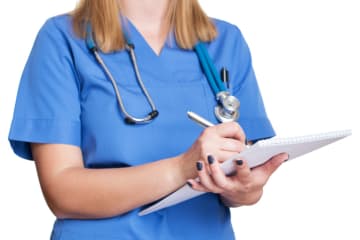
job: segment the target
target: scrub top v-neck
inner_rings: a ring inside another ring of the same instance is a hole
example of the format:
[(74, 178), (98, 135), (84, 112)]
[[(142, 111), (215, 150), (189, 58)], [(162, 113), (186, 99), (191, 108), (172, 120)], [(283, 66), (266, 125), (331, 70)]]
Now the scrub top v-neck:
[[(13, 119), (9, 135), (9, 140), (15, 153), (24, 159), (32, 159), (29, 142), (70, 144), (81, 147), (85, 168), (114, 168), (134, 166), (178, 155), (188, 150), (203, 129), (189, 120), (185, 112), (191, 110), (216, 123), (216, 118), (213, 111), (216, 101), (211, 89), (202, 71), (197, 57), (194, 51), (180, 49), (171, 35), (158, 56), (129, 21), (125, 24), (130, 38), (135, 45), (135, 51), (142, 78), (160, 113), (158, 117), (150, 124), (138, 125), (127, 125), (124, 121), (118, 106), (112, 85), (87, 48), (84, 40), (76, 37), (72, 30), (71, 17), (66, 14), (49, 19), (39, 32), (21, 78)], [(229, 209), (223, 205), (217, 195), (208, 193), (196, 198), (142, 217), (137, 216), (140, 208), (112, 218), (93, 220), (57, 219), (54, 225), (52, 239), (167, 239), (234, 239)], [(239, 98), (241, 105), (239, 123), (243, 128), (249, 140), (253, 140), (272, 137), (274, 133), (266, 114), (261, 96), (252, 67), (249, 49), (238, 28), (224, 21), (214, 20), (219, 35), (213, 42), (205, 44), (217, 68), (226, 67), (229, 71), (232, 93)], [(137, 83), (130, 57), (126, 51), (119, 51), (101, 55), (114, 76), (128, 111), (135, 116), (142, 116), (151, 110)]]

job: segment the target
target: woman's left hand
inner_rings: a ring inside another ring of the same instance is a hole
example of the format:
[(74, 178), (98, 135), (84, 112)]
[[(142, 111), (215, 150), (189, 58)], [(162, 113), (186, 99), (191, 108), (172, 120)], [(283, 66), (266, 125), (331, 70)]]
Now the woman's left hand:
[(210, 155), (208, 157), (208, 162), (206, 163), (202, 161), (197, 162), (199, 181), (192, 179), (187, 181), (190, 186), (195, 190), (220, 194), (222, 200), (225, 205), (229, 207), (235, 207), (243, 205), (252, 205), (259, 201), (262, 195), (264, 186), (269, 178), (282, 163), (288, 159), (288, 154), (283, 153), (273, 157), (263, 165), (250, 169), (246, 161), (240, 160), (235, 161), (236, 167), (236, 173), (230, 176), (226, 176), (220, 167), (220, 163)]

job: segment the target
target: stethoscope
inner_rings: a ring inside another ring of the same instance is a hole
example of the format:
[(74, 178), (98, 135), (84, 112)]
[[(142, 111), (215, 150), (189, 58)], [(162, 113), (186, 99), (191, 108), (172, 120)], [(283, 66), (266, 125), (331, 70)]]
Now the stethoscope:
[[(199, 59), (201, 66), (218, 103), (214, 111), (216, 118), (221, 122), (227, 122), (236, 121), (239, 117), (239, 113), (240, 101), (227, 90), (209, 55), (204, 43), (200, 42), (195, 45), (194, 49)], [(119, 89), (113, 76), (100, 55), (94, 39), (91, 25), (87, 23), (86, 34), (86, 44), (88, 48), (93, 54), (99, 64), (111, 82), (114, 89), (119, 107), (124, 117), (125, 122), (128, 124), (141, 124), (148, 123), (155, 119), (159, 114), (157, 109), (142, 80), (138, 66), (134, 50), (135, 46), (128, 41), (126, 45), (126, 49), (129, 53), (136, 76), (137, 81), (151, 108), (151, 111), (145, 117), (141, 118), (135, 117), (128, 112), (125, 107)], [(226, 74), (224, 74), (223, 80), (226, 81)]]

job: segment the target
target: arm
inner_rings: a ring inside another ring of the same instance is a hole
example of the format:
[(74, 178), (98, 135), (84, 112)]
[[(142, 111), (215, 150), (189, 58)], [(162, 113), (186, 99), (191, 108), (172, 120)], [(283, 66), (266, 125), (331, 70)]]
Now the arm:
[(180, 157), (161, 160), (156, 162), (136, 167), (121, 168), (115, 169), (84, 169), (82, 156), (80, 148), (74, 146), (57, 144), (32, 144), (32, 149), (42, 189), (45, 197), (49, 206), (56, 216), (60, 218), (100, 218), (109, 217), (126, 212), (137, 207), (156, 200), (179, 187), (185, 182), (185, 178), (181, 174), (180, 169)]
[(221, 161), (243, 149), (242, 142), (234, 139), (241, 139), (238, 125), (234, 123), (229, 123), (208, 128), (201, 134), (197, 140), (187, 152), (174, 158), (164, 159), (140, 166), (112, 169), (85, 169), (80, 148), (71, 145), (51, 144), (32, 144), (32, 152), (35, 160), (41, 186), (47, 203), (56, 216), (60, 218), (101, 218), (110, 217), (121, 214), (156, 200), (168, 194), (183, 185), (187, 179), (195, 177), (197, 173), (195, 167), (198, 160), (206, 157), (209, 152), (215, 152)]

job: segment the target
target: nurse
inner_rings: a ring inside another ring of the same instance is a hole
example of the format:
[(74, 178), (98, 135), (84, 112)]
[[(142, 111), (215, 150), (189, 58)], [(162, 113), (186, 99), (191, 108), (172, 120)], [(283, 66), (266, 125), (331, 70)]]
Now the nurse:
[[(243, 149), (245, 139), (254, 141), (275, 136), (267, 117), (252, 67), (249, 49), (238, 27), (222, 21), (208, 18), (195, 0), (158, 0), (155, 5), (152, 0), (111, 0), (103, 1), (81, 0), (74, 12), (50, 18), (39, 31), (22, 76), (9, 137), (14, 152), (22, 158), (35, 160), (40, 182), (47, 204), (57, 218), (50, 239), (224, 239), (234, 239), (229, 208), (254, 204), (260, 199), (264, 185), (271, 175), (287, 158), (286, 154), (277, 155), (261, 166), (250, 170), (245, 159), (236, 160), (237, 172), (231, 176), (225, 176), (219, 167), (220, 163)], [(193, 48), (197, 42), (203, 42), (217, 69), (224, 67), (228, 69), (232, 93), (241, 101), (241, 112), (238, 122), (222, 123), (204, 130), (187, 118), (186, 113), (189, 109), (213, 122), (217, 121), (213, 110), (217, 102)], [(124, 121), (124, 112), (120, 110), (112, 82), (87, 45), (88, 25), (101, 58), (113, 77), (127, 112), (134, 116), (145, 116), (152, 111), (151, 105), (138, 83), (138, 73), (159, 114), (152, 121), (142, 124), (129, 124)], [(174, 191), (186, 183), (200, 191), (210, 192), (201, 196), (141, 217), (137, 214), (147, 205)], [(138, 69), (135, 69), (127, 48), (127, 43), (134, 47)], [(195, 181), (195, 177), (200, 177), (200, 182)]]

